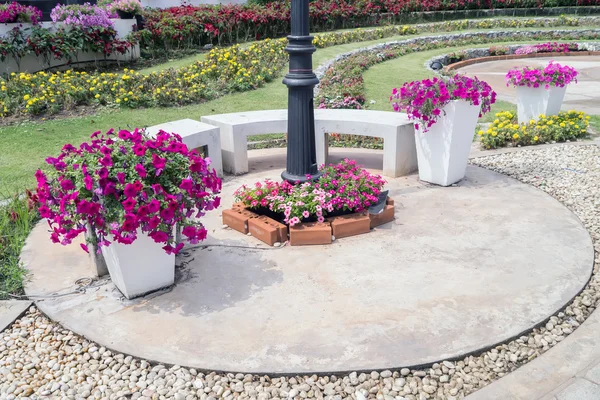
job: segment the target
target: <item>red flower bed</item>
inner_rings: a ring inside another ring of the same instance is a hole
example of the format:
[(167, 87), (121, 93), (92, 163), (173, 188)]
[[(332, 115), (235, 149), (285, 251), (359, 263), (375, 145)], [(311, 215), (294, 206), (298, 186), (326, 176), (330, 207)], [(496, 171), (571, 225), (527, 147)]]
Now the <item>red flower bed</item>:
[[(269, 3), (265, 5), (183, 6), (160, 10), (146, 10), (145, 14), (146, 28), (140, 32), (143, 47), (150, 49), (163, 48), (170, 49), (195, 48), (208, 44), (229, 44), (258, 39), (283, 36), (290, 32), (290, 0), (283, 0)], [(474, 9), (513, 8), (539, 8), (557, 6), (579, 6), (600, 5), (600, 0), (402, 0), (315, 0), (310, 3), (311, 31), (316, 32), (336, 29), (378, 25), (383, 22), (394, 22), (394, 17), (410, 12), (431, 11), (450, 11)]]

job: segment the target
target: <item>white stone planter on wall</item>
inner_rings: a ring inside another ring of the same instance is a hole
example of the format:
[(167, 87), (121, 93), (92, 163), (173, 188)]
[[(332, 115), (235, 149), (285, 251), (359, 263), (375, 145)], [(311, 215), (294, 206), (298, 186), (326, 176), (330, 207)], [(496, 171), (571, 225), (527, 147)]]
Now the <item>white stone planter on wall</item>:
[(129, 299), (141, 296), (148, 293), (174, 284), (175, 260), (175, 254), (169, 255), (162, 249), (163, 245), (157, 243), (145, 234), (138, 232), (137, 240), (129, 245), (125, 245), (113, 242), (107, 247), (102, 247), (102, 253), (112, 280), (120, 291)]
[(520, 85), (517, 89), (517, 97), (518, 119), (519, 123), (527, 123), (531, 120), (538, 121), (540, 114), (551, 115), (557, 115), (560, 111), (567, 87), (559, 87), (551, 86), (548, 90), (543, 87), (533, 88)]
[(6, 36), (9, 32), (15, 28), (19, 28), (23, 30), (33, 27), (31, 23), (6, 23), (4, 24), (0, 24), (0, 37), (2, 37)]
[[(0, 63), (0, 73), (23, 72), (33, 73), (49, 67), (40, 56), (39, 58), (34, 54), (29, 54), (20, 59), (20, 67), (13, 58), (9, 56), (6, 60)], [(129, 33), (133, 32), (136, 23), (135, 19), (121, 20), (123, 19), (111, 19), (114, 27), (117, 33), (117, 38), (124, 39)], [(72, 60), (72, 63), (83, 63), (104, 62), (104, 55), (100, 53), (79, 52), (76, 57)], [(113, 54), (107, 58), (107, 60), (116, 61), (131, 61), (139, 58), (140, 54), (139, 45), (135, 45), (123, 55), (119, 54)], [(11, 23), (13, 24), (0, 24), (0, 37), (6, 36), (9, 31), (17, 27), (25, 31), (25, 36), (29, 36), (26, 29), (32, 27), (32, 24)], [(68, 64), (67, 59), (52, 59), (50, 62), (50, 68), (67, 69), (73, 65)], [(48, 29), (53, 30), (61, 24), (55, 24), (51, 22), (42, 22), (41, 27)]]
[(419, 178), (424, 181), (443, 186), (448, 186), (463, 179), (465, 174), (472, 142), (481, 106), (474, 106), (463, 100), (454, 100), (444, 107), (440, 119), (426, 132), (422, 132), (422, 127), (415, 128), (415, 135), (417, 151)]

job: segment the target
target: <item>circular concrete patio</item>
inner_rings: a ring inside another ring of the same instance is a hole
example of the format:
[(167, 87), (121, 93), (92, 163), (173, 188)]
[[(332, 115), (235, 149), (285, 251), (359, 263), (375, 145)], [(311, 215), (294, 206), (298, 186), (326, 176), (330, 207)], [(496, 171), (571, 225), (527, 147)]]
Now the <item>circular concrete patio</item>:
[[(39, 308), (61, 324), (108, 348), (156, 361), (213, 370), (283, 373), (324, 372), (380, 369), (428, 364), (483, 349), (531, 329), (569, 302), (584, 286), (592, 273), (593, 251), (590, 237), (574, 215), (554, 199), (532, 187), (484, 169), (469, 167), (466, 179), (456, 187), (442, 188), (420, 184), (415, 176), (391, 180), (387, 186), (396, 202), (396, 221), (366, 235), (338, 240), (329, 246), (259, 250), (224, 247), (192, 249), (179, 258), (178, 281), (171, 291), (133, 301), (123, 300), (117, 289), (110, 283), (83, 294), (36, 302)], [(91, 274), (89, 261), (76, 245), (65, 248), (50, 243), (43, 223), (33, 231), (24, 250), (23, 260), (33, 274), (26, 293), (65, 293), (77, 279)], [(205, 220), (211, 236), (206, 243), (263, 248), (260, 241), (223, 228), (217, 211)], [(223, 189), (224, 208), (232, 204), (231, 193), (240, 185), (280, 174), (276, 149), (272, 158), (263, 159), (263, 165), (273, 169), (227, 180)]]

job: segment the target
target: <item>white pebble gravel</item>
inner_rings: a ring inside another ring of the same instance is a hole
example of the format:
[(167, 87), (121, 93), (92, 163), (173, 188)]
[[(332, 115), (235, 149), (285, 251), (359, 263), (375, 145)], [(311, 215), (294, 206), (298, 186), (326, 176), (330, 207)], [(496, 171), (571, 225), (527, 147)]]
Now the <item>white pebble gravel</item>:
[[(600, 148), (596, 146), (578, 146), (568, 145), (540, 150), (526, 150), (474, 159), (473, 163), (505, 174), (537, 187), (558, 199), (576, 214), (589, 231), (594, 241), (596, 263), (591, 281), (565, 310), (555, 315), (531, 333), (479, 355), (456, 361), (444, 361), (420, 370), (407, 369), (361, 372), (353, 372), (347, 375), (276, 377), (245, 374), (203, 373), (191, 368), (159, 365), (114, 352), (81, 337), (49, 320), (34, 307), (0, 335), (0, 399), (149, 399), (254, 400), (313, 399), (398, 400), (459, 399), (499, 378), (538, 356), (558, 343), (575, 330), (595, 308), (600, 296), (600, 278), (597, 274), (600, 260)], [(522, 207), (535, 207), (531, 203)]]

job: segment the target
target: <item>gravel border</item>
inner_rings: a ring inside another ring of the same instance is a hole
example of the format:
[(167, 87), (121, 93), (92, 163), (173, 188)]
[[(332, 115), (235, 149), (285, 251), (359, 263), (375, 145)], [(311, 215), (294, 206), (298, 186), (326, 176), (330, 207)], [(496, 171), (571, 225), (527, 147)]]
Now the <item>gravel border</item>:
[(575, 330), (595, 308), (600, 298), (600, 202), (600, 147), (595, 145), (562, 145), (543, 149), (523, 150), (474, 159), (471, 163), (502, 173), (539, 188), (560, 201), (577, 215), (591, 234), (595, 249), (595, 265), (592, 278), (584, 290), (562, 311), (528, 334), (476, 356), (470, 356), (457, 361), (446, 360), (423, 369), (413, 370), (408, 369), (377, 371), (362, 373), (353, 372), (347, 375), (274, 377), (245, 374), (206, 372), (175, 366), (157, 365), (108, 350), (77, 335), (45, 317), (34, 307), (0, 335), (0, 399), (24, 398), (39, 399), (46, 398), (173, 399), (232, 400), (236, 399), (269, 400), (315, 398), (321, 400), (364, 399), (391, 400), (460, 399), (510, 372), (547, 351)]

